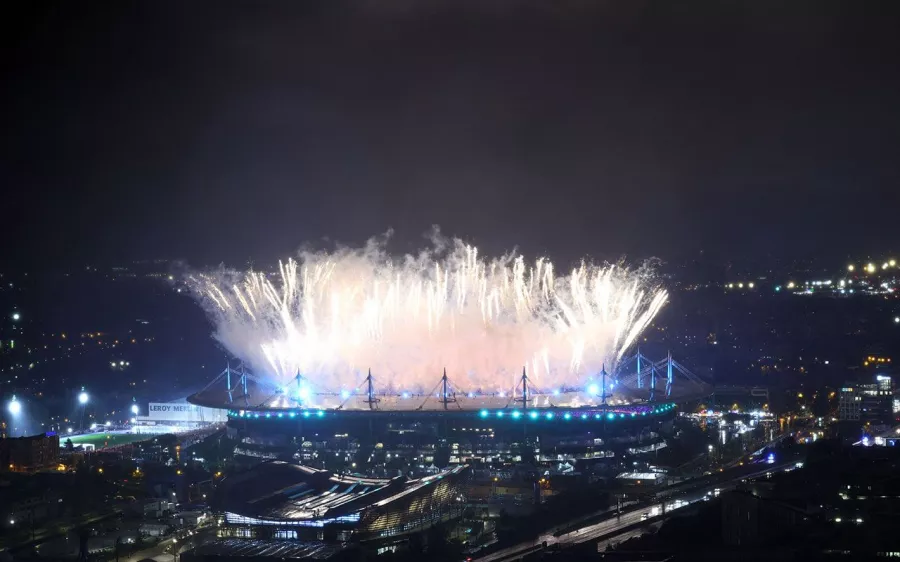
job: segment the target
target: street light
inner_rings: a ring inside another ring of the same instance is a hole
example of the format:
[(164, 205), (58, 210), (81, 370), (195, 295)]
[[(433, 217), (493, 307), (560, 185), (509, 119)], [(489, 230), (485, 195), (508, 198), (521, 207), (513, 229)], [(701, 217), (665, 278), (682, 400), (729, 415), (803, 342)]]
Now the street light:
[(78, 401), (82, 407), (81, 417), (80, 430), (83, 431), (84, 427), (84, 416), (86, 407), (89, 397), (83, 386), (82, 390), (78, 396)]
[(17, 399), (14, 394), (8, 406), (8, 410), (11, 415), (16, 416), (21, 413), (22, 408), (21, 404)]

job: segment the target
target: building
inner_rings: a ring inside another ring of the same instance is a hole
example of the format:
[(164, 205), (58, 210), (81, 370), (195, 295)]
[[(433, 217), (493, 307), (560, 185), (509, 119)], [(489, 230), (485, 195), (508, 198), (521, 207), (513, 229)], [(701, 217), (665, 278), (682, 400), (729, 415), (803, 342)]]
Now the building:
[(0, 470), (5, 470), (17, 472), (31, 472), (49, 469), (56, 469), (59, 463), (59, 437), (54, 431), (49, 433), (26, 437), (0, 439)]
[(219, 538), (271, 539), (345, 541), (350, 539), (375, 538), (382, 539), (420, 530), (460, 516), (464, 505), (461, 501), (467, 467), (461, 466), (421, 479), (393, 478), (372, 478), (351, 474), (341, 474), (278, 461), (259, 464), (249, 471), (222, 479), (212, 505), (221, 524)]
[(892, 423), (894, 418), (892, 377), (880, 374), (875, 376), (873, 382), (847, 382), (841, 389), (839, 401), (839, 420), (867, 423), (879, 425)]
[(147, 409), (147, 415), (138, 415), (133, 420), (136, 432), (141, 433), (145, 430), (150, 433), (157, 433), (161, 430), (176, 432), (204, 427), (226, 421), (226, 414), (220, 409), (210, 408), (182, 402), (173, 402), (171, 403), (149, 403)]
[(772, 499), (763, 498), (744, 490), (737, 490), (722, 494), (721, 500), (722, 508), (722, 541), (727, 546), (745, 548), (768, 544), (783, 539), (808, 522), (809, 518), (805, 510), (786, 502)]

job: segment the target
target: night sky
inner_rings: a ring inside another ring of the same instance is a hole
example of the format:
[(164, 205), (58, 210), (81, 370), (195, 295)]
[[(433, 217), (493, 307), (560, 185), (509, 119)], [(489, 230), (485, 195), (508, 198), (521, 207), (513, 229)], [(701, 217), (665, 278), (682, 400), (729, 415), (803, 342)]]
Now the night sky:
[(900, 8), (889, 2), (644, 2), (639, 0), (554, 2), (387, 0), (328, 2), (96, 2), (30, 3), (31, 14), (4, 10), (2, 45), (2, 261), (6, 264), (98, 264), (150, 258), (184, 258), (192, 264), (262, 262), (293, 252), (301, 243), (329, 238), (355, 244), (392, 227), (400, 250), (417, 248), (433, 223), (494, 253), (513, 247), (567, 261), (583, 256), (682, 259), (699, 254), (734, 258), (807, 257), (836, 260), (897, 249), (900, 191)]

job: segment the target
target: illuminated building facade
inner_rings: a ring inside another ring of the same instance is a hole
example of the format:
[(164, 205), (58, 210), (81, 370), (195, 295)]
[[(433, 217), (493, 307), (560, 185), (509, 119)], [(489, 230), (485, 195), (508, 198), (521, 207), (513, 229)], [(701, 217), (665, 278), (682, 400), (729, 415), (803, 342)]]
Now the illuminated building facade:
[(225, 478), (217, 491), (213, 505), (220, 522), (219, 537), (228, 538), (345, 541), (350, 539), (387, 538), (423, 529), (438, 522), (450, 520), (460, 515), (464, 506), (463, 491), (467, 467), (461, 466), (420, 479), (394, 478), (372, 478), (351, 474), (341, 474), (278, 461), (262, 463), (249, 471)]
[(874, 381), (865, 383), (856, 383), (848, 382), (842, 387), (839, 402), (839, 421), (856, 421), (875, 424), (887, 424), (893, 421), (894, 414), (893, 401), (894, 403), (892, 378), (884, 374), (879, 374), (874, 377)]

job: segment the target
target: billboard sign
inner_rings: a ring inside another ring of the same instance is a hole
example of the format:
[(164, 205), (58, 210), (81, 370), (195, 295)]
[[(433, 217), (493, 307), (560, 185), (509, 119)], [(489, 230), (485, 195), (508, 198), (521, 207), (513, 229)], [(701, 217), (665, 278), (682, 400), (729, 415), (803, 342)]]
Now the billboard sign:
[(226, 420), (226, 413), (222, 410), (208, 408), (186, 403), (150, 403), (148, 409), (148, 414), (147, 419), (154, 421), (167, 421), (190, 422), (196, 423), (205, 422), (220, 422)]

